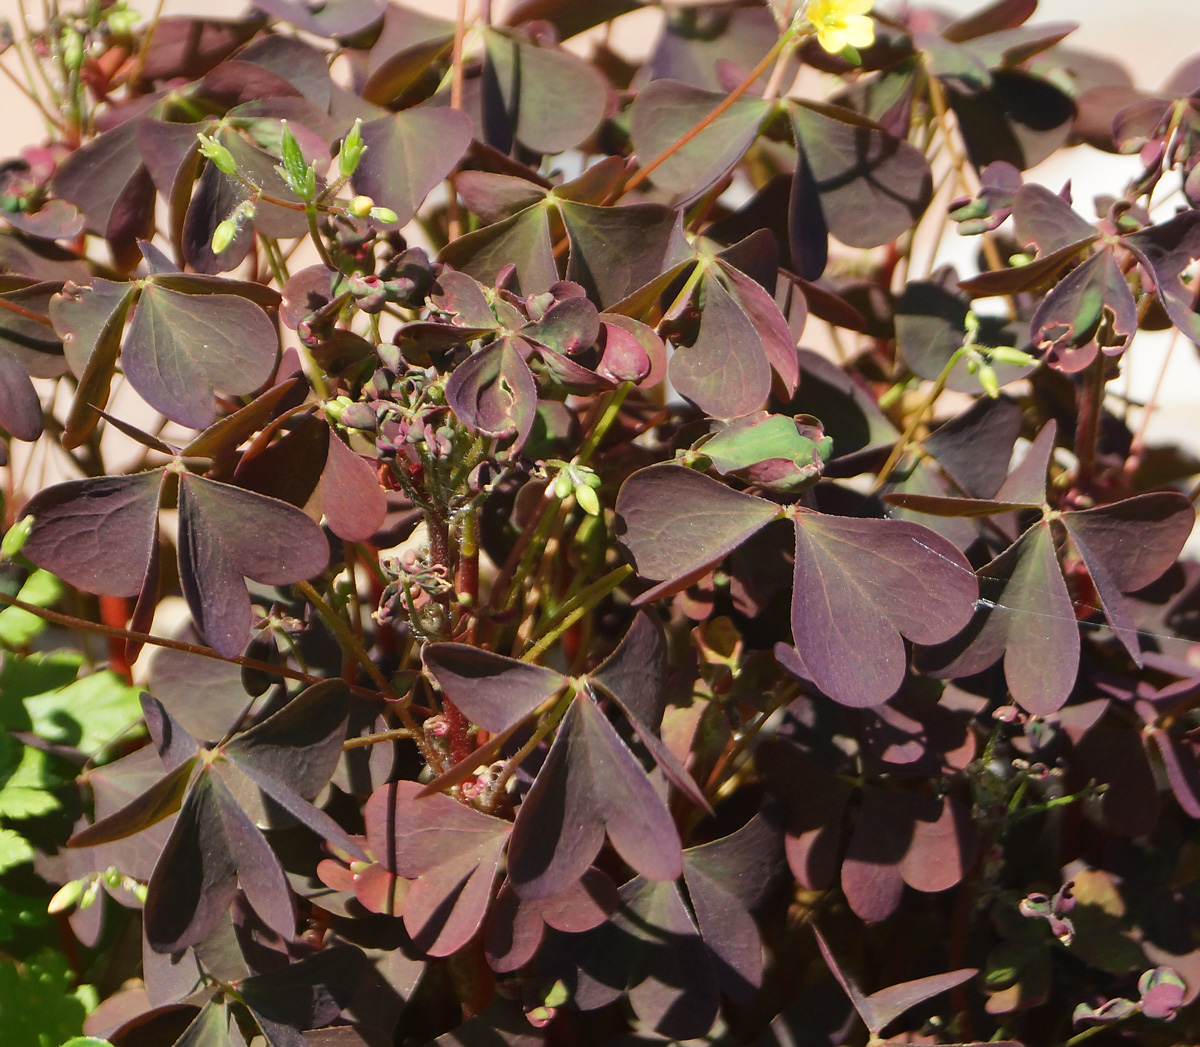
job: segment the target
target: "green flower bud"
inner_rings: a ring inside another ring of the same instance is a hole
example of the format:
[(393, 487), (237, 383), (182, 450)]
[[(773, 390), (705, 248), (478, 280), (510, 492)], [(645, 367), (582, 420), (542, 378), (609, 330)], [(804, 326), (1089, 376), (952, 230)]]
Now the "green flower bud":
[(384, 224), (396, 224), (398, 221), (398, 214), (393, 210), (386, 207), (373, 207), (369, 213), (372, 218)]
[(554, 485), (554, 496), (560, 500), (564, 500), (572, 493), (573, 487), (572, 479), (568, 471), (564, 470), (557, 475)]
[(977, 376), (984, 391), (988, 397), (994, 399), (998, 397), (1000, 388), (998, 380), (994, 370), (991, 365), (985, 363), (980, 366), (978, 370)]
[(987, 354), (997, 363), (1023, 367), (1036, 363), (1036, 358), (1025, 352), (1009, 346), (990, 348)]
[(53, 896), (47, 906), (47, 913), (54, 914), (67, 911), (75, 906), (87, 884), (87, 880), (72, 880), (62, 886)]
[(122, 875), (116, 867), (110, 866), (103, 872), (102, 877), (106, 885), (114, 890), (120, 887), (122, 882)]
[(6, 532), (0, 545), (0, 556), (10, 560), (18, 555), (32, 532), (34, 521), (33, 516), (25, 516)]
[(232, 219), (227, 219), (218, 224), (214, 232), (211, 247), (214, 254), (220, 254), (231, 245), (237, 233), (238, 227), (237, 222)]
[(84, 55), (84, 38), (77, 30), (71, 27), (67, 27), (62, 30), (61, 41), (63, 63), (68, 69), (77, 70), (82, 66)]
[(101, 884), (99, 879), (95, 879), (90, 882), (79, 901), (79, 909), (85, 910), (91, 907), (96, 901), (99, 895)]
[(363, 143), (361, 129), (362, 119), (356, 119), (352, 128), (343, 141), (338, 153), (337, 162), (339, 175), (346, 180), (354, 175), (367, 148)]
[(594, 487), (583, 484), (576, 486), (574, 491), (577, 503), (589, 516), (598, 516), (600, 512), (600, 504)]
[(364, 195), (357, 195), (347, 204), (347, 209), (352, 216), (356, 218), (363, 219), (369, 216), (375, 205), (371, 197)]
[(202, 155), (208, 159), (223, 173), (231, 176), (236, 174), (236, 166), (233, 156), (225, 146), (212, 137), (198, 132), (197, 136), (201, 143), (200, 150)]

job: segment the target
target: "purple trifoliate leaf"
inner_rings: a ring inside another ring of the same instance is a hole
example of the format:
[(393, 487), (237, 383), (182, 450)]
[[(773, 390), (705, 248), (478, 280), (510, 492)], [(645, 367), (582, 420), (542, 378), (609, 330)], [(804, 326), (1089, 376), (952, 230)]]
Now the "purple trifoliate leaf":
[(478, 648), (456, 643), (434, 643), (426, 646), (422, 654), (425, 665), (445, 694), (471, 721), (493, 733), (502, 732), (519, 723), (564, 689), (568, 682), (566, 677), (554, 670), (513, 659)]
[(108, 596), (132, 596), (139, 593), (157, 536), (157, 516), (163, 472), (159, 470), (129, 476), (88, 478), (54, 485), (39, 492), (26, 505), (23, 512), (34, 517), (34, 528), (21, 551), (34, 563), (84, 591)]
[(180, 424), (204, 430), (216, 419), (213, 386), (237, 395), (252, 393), (270, 379), (278, 356), (278, 340), (273, 324), (258, 306), (237, 295), (188, 295), (147, 283), (142, 292), (123, 351), (123, 368), (132, 385), (153, 407)]
[(521, 349), (530, 347), (519, 338), (505, 337), (491, 344), (462, 363), (452, 372), (445, 386), (446, 400), (460, 420), (471, 430), (495, 438), (516, 437), (514, 450), (519, 450), (531, 430), (536, 413), (537, 387)]
[(232, 903), (237, 889), (237, 863), (226, 838), (216, 790), (229, 791), (208, 773), (202, 773), (189, 791), (175, 826), (150, 879), (143, 915), (146, 938), (153, 950), (162, 953), (174, 953), (200, 942), (213, 930)]
[(418, 210), (428, 193), (446, 177), (459, 161), (471, 140), (471, 120), (461, 111), (445, 108), (420, 108), (407, 110), (362, 123), (361, 134), (367, 150), (353, 178), (354, 190), (397, 212), (400, 226), (406, 224)]
[(365, 810), (368, 845), (387, 870), (416, 881), (409, 888), (404, 911), (405, 925), (417, 944), (433, 956), (445, 956), (457, 951), (475, 934), (486, 913), (499, 862), (512, 828), (511, 823), (479, 813), (440, 793), (417, 797), (423, 787), (417, 782), (401, 782), (383, 786), (372, 795)]
[(1153, 274), (1158, 296), (1167, 314), (1178, 329), (1195, 343), (1200, 344), (1200, 315), (1193, 311), (1195, 289), (1183, 279), (1184, 273), (1200, 255), (1200, 213), (1190, 209), (1172, 219), (1125, 236), (1122, 241)]
[(236, 765), (221, 760), (213, 765), (212, 789), (228, 849), (237, 867), (238, 879), (250, 905), (261, 919), (285, 941), (293, 940), (296, 928), (296, 910), (295, 899), (279, 858), (262, 833), (233, 796), (240, 784)]
[(318, 575), (328, 563), (328, 546), (320, 528), (301, 511), (281, 501), (201, 477), (182, 474), (179, 486), (179, 559), (181, 583), (197, 626), (215, 650), (230, 657), (242, 651), (250, 629), (250, 600), (243, 581), (244, 576), (269, 585), (286, 585)]
[(670, 464), (657, 464), (637, 471), (626, 480), (617, 496), (616, 511), (625, 529), (619, 539), (631, 555), (640, 576), (662, 582), (634, 601), (639, 604), (682, 590), (713, 567), (740, 544), (779, 515), (779, 508), (770, 502), (738, 492), (698, 472)]
[(927, 208), (932, 195), (932, 178), (928, 162), (920, 150), (896, 138), (868, 119), (850, 110), (826, 104), (808, 102), (790, 106), (794, 131), (804, 158), (803, 166), (812, 178), (828, 230), (845, 244), (856, 247), (873, 247), (888, 243), (911, 227)]
[(1133, 592), (1153, 582), (1175, 563), (1191, 533), (1195, 520), (1195, 512), (1189, 500), (1178, 492), (1160, 492), (1138, 496), (1094, 509), (1062, 513), (1061, 520), (1092, 579), (1101, 608), (1114, 631), (1139, 666), (1141, 654), (1135, 626), (1121, 593)]
[(1043, 520), (1029, 529), (1015, 544), (978, 572), (982, 594), (972, 622), (959, 637), (937, 649), (922, 653), (921, 662), (935, 678), (951, 678), (979, 673), (1003, 657), (1006, 682), (1015, 700), (1030, 713), (1044, 716), (1060, 708), (1068, 697), (1078, 672), (1080, 637), (1073, 606), (1059, 564), (1049, 523)]
[(713, 416), (721, 418), (734, 418), (762, 408), (770, 392), (771, 369), (757, 331), (750, 317), (719, 280), (711, 277), (705, 281), (705, 301), (696, 338), (692, 345), (677, 347), (669, 365), (669, 377), (679, 393)]
[[(757, 136), (759, 125), (770, 109), (770, 102), (746, 96), (741, 98), (654, 170), (651, 176), (652, 183), (673, 194), (675, 206), (681, 206), (697, 198), (723, 178), (740, 160)], [(630, 131), (635, 151), (643, 167), (650, 163), (710, 114), (725, 97), (725, 92), (706, 91), (674, 80), (664, 78), (653, 80), (638, 93), (630, 109)]]
[(1027, 183), (1018, 190), (1014, 199), (1014, 233), (1020, 246), (1025, 247), (1032, 245), (1037, 249), (1039, 257), (1044, 258), (1066, 248), (1080, 247), (1097, 239), (1099, 234), (1095, 227), (1086, 221), (1059, 195), (1036, 183)]
[(387, 509), (385, 493), (379, 482), (376, 472), (369, 463), (345, 445), (332, 431), (329, 437), (328, 457), (317, 488), (323, 513), (330, 530), (348, 542), (367, 541), (383, 524)]
[(619, 905), (617, 891), (611, 880), (597, 868), (591, 867), (577, 881), (559, 894), (546, 899), (521, 899), (506, 881), (489, 913), (485, 944), (489, 965), (497, 973), (515, 971), (533, 959), (548, 927), (571, 933), (580, 933), (599, 927)]
[(1099, 349), (1110, 355), (1119, 355), (1127, 346), (1138, 326), (1136, 302), (1112, 250), (1104, 248), (1073, 270), (1046, 295), (1030, 322), (1033, 342), (1046, 351), (1048, 364), (1068, 373), (1079, 371), (1090, 364)]
[(543, 766), (517, 814), (509, 856), (509, 879), (520, 896), (534, 898), (556, 895), (580, 877), (598, 853), (606, 833), (620, 856), (648, 879), (675, 879), (682, 869), (679, 837), (665, 803), (632, 753), (585, 689), (578, 694), (563, 720)]
[(907, 659), (902, 636), (922, 645), (950, 639), (970, 621), (979, 588), (965, 558), (949, 541), (919, 525), (903, 521), (844, 518), (806, 512), (796, 515), (795, 577), (792, 604), (792, 628), (797, 651), (813, 682), (838, 702), (860, 707), (882, 704), (897, 691), (906, 673)]

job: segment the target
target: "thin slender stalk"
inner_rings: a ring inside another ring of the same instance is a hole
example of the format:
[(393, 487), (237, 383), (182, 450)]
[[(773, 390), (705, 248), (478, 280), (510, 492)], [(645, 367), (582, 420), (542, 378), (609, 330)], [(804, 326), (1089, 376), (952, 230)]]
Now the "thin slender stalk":
[(734, 105), (772, 65), (794, 38), (796, 31), (790, 28), (785, 31), (744, 80), (725, 97), (710, 113), (677, 139), (652, 161), (635, 172), (624, 184), (621, 194), (627, 194), (640, 185), (658, 168), (710, 126)]
[(1079, 419), (1076, 429), (1075, 450), (1078, 466), (1074, 487), (1082, 492), (1090, 485), (1093, 475), (1106, 380), (1107, 358), (1100, 352), (1089, 367), (1079, 391)]
[(384, 743), (395, 740), (414, 737), (408, 728), (396, 728), (390, 730), (349, 738), (344, 741), (342, 746), (344, 751)]
[(348, 625), (336, 611), (316, 590), (309, 581), (301, 581), (295, 585), (332, 629), (341, 644), (358, 662), (382, 693), (395, 695), (395, 690)]
[[(90, 622), (82, 618), (45, 609), (0, 592), (0, 602), (23, 610), (51, 623), (82, 632), (153, 646), (237, 665), (286, 679), (309, 684), (321, 683), (325, 678), (298, 671), (257, 659), (242, 656), (226, 657), (207, 647), (156, 635)], [(374, 699), (387, 697), (369, 688), (347, 684), (353, 694)], [(395, 693), (389, 686), (388, 693)]]
[[(466, 0), (458, 0), (452, 54), (450, 104), (450, 108), (459, 110), (463, 108), (464, 69), (463, 55), (466, 26)], [(451, 172), (447, 179), (447, 216), (448, 238), (453, 243), (461, 234), (461, 215), (457, 196), (455, 172)]]
[(533, 662), (552, 645), (577, 621), (596, 607), (608, 595), (633, 573), (633, 568), (626, 563), (613, 570), (569, 600), (551, 617), (546, 627), (547, 631), (526, 651), (520, 656), (522, 661)]
[(910, 445), (917, 430), (931, 408), (944, 389), (952, 369), (968, 348), (964, 346), (956, 350), (951, 356), (936, 380), (925, 400), (907, 425), (901, 437), (896, 443), (884, 464), (878, 472), (872, 487), (872, 492), (876, 491), (885, 483), (898, 462)]

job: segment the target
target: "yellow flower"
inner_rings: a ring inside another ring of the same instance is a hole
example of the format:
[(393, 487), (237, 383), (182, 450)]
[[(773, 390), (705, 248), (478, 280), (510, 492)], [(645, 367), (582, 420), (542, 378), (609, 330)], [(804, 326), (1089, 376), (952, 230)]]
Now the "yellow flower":
[(815, 29), (820, 46), (829, 53), (839, 53), (847, 47), (858, 48), (869, 47), (875, 39), (874, 24), (867, 14), (873, 6), (873, 0), (810, 0), (805, 13), (808, 21)]

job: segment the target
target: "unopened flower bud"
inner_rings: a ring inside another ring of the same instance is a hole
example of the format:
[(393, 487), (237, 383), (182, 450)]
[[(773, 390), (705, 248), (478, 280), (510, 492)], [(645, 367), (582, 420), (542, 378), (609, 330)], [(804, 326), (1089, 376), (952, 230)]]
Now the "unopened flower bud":
[(0, 556), (6, 559), (12, 559), (18, 555), (32, 532), (34, 521), (34, 516), (25, 516), (8, 530), (0, 543)]
[(218, 255), (230, 247), (237, 235), (237, 223), (232, 219), (225, 219), (217, 225), (212, 238), (211, 247), (213, 253)]
[(358, 195), (351, 200), (347, 208), (349, 212), (353, 217), (362, 219), (368, 217), (375, 205), (373, 200), (370, 196), (362, 195)]
[(236, 164), (232, 155), (228, 149), (215, 139), (202, 133), (198, 133), (197, 136), (201, 143), (200, 150), (201, 154), (211, 161), (221, 172), (230, 175), (236, 175)]

